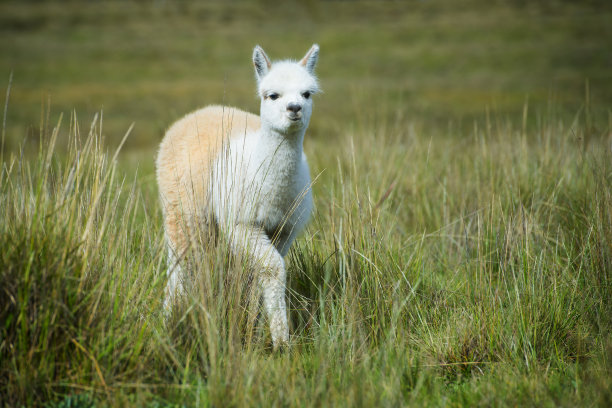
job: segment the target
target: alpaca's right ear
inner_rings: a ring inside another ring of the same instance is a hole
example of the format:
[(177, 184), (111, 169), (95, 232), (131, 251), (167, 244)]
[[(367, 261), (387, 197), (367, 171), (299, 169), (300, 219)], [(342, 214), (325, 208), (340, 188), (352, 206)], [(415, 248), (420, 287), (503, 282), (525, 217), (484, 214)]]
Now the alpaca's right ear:
[(268, 57), (265, 53), (263, 49), (258, 45), (254, 47), (253, 56), (253, 63), (255, 68), (255, 72), (258, 80), (261, 80), (268, 72), (271, 66), (271, 63)]

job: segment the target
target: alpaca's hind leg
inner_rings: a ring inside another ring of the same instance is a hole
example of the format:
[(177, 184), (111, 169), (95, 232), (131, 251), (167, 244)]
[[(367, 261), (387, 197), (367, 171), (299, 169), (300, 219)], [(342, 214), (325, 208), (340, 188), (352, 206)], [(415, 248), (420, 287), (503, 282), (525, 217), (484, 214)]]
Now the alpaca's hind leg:
[(176, 215), (177, 211), (175, 207), (169, 207), (166, 214), (165, 225), (165, 229), (168, 252), (168, 263), (167, 276), (168, 280), (165, 288), (164, 305), (165, 311), (168, 315), (178, 298), (184, 296), (183, 275), (183, 271), (180, 264), (183, 256), (184, 256), (187, 248), (187, 239), (185, 235), (185, 228), (184, 221)]
[(177, 298), (179, 298), (184, 294), (183, 281), (183, 275), (181, 267), (178, 261), (178, 257), (173, 249), (169, 247), (168, 264), (167, 276), (168, 280), (165, 288), (164, 305), (164, 310), (168, 315), (171, 311), (173, 306), (176, 302)]
[(246, 256), (250, 259), (251, 263), (255, 266), (259, 284), (262, 291), (263, 301), (270, 325), (271, 335), (275, 349), (287, 344), (289, 339), (287, 315), (285, 296), (286, 274), (283, 258), (271, 242), (264, 230), (260, 228), (240, 224), (235, 226), (230, 234), (232, 247), (234, 251)]

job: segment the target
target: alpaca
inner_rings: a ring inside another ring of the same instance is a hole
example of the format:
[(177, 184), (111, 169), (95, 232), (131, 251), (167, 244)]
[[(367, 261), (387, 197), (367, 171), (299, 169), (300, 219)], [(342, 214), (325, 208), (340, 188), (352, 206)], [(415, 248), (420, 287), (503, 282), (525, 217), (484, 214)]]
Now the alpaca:
[(158, 184), (163, 207), (165, 232), (169, 253), (168, 283), (166, 287), (164, 304), (166, 311), (170, 310), (175, 300), (183, 291), (183, 275), (180, 262), (190, 243), (190, 235), (201, 220), (211, 223), (223, 231), (232, 252), (246, 256), (255, 269), (257, 280), (262, 292), (263, 303), (269, 322), (274, 348), (287, 344), (289, 337), (285, 296), (286, 274), (284, 258), (297, 235), (308, 221), (312, 208), (311, 181), (306, 157), (303, 151), (303, 142), (313, 108), (312, 96), (320, 90), (314, 71), (320, 48), (315, 44), (299, 62), (287, 60), (272, 63), (262, 48), (258, 46), (254, 47), (253, 61), (260, 100), (260, 116), (229, 107), (209, 106), (188, 114), (170, 127), (161, 143), (156, 163)]

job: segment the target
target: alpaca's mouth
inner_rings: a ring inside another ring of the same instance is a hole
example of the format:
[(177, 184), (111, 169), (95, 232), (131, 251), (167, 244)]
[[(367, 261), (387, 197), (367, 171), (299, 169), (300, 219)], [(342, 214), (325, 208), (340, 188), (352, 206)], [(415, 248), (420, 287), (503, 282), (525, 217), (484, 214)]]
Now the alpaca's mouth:
[(288, 117), (290, 121), (295, 122), (299, 121), (303, 118), (302, 117), (301, 115), (289, 115)]

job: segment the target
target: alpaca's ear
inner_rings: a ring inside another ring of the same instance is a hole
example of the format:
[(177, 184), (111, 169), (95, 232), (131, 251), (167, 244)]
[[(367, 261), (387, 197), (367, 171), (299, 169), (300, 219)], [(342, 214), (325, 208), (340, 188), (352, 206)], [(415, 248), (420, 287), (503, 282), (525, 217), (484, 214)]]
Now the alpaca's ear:
[(315, 43), (300, 62), (300, 64), (306, 68), (311, 74), (314, 74), (314, 69), (316, 65), (318, 59), (319, 51), (319, 46)]
[(271, 63), (268, 57), (265, 53), (263, 49), (258, 45), (254, 47), (253, 56), (253, 63), (255, 68), (255, 72), (258, 80), (261, 80), (268, 72), (271, 66)]

